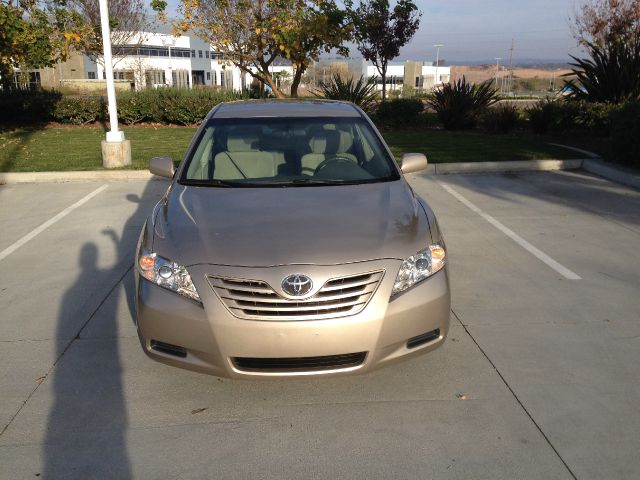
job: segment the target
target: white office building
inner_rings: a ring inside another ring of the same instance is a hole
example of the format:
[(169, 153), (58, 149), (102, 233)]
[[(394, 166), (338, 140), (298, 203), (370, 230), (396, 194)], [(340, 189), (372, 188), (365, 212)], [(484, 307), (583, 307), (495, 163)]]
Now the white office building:
[[(401, 63), (389, 64), (386, 73), (386, 91), (402, 90), (407, 86), (416, 91), (430, 90), (450, 81), (451, 71), (450, 67), (440, 66), (435, 66), (430, 62), (423, 62), (408, 61)], [(378, 77), (378, 90), (382, 90), (382, 81), (379, 73), (376, 67), (368, 64), (366, 72), (367, 77)]]
[[(258, 85), (256, 80), (249, 74), (240, 70), (197, 36), (189, 34), (173, 37), (167, 27), (163, 32), (142, 32), (120, 36), (128, 38), (126, 44), (112, 44), (114, 76), (119, 90), (170, 87), (190, 88), (197, 86), (232, 89), (238, 91)], [(389, 65), (387, 73), (387, 91), (402, 91), (405, 86), (409, 86), (415, 91), (429, 90), (450, 80), (450, 67), (435, 66), (428, 62), (407, 61)], [(53, 69), (39, 69), (33, 86), (41, 85), (47, 88), (56, 88), (64, 84), (93, 84), (99, 89), (100, 80), (105, 78), (104, 65), (100, 58), (95, 62), (82, 55), (77, 55)], [(355, 76), (378, 77), (378, 89), (383, 90), (380, 77), (375, 67), (361, 60), (323, 60), (313, 65), (307, 77), (311, 85), (305, 85), (312, 90), (317, 87), (318, 82), (327, 80), (333, 72)], [(269, 67), (277, 84), (285, 90), (293, 78), (293, 66), (280, 64)]]

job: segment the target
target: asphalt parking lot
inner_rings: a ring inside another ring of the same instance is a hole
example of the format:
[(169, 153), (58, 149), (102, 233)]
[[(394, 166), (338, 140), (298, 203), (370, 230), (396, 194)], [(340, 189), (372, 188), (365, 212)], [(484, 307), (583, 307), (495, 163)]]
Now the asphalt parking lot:
[(450, 337), (441, 350), (364, 376), (279, 381), (229, 381), (176, 369), (147, 360), (140, 348), (132, 318), (132, 265), (134, 248), (144, 219), (167, 185), (163, 182), (81, 183), (0, 186), (0, 475), (1, 479), (44, 478), (257, 478), (640, 479), (640, 193), (587, 174), (559, 172), (485, 175), (411, 176), (413, 186), (436, 210), (449, 250), (453, 295)]

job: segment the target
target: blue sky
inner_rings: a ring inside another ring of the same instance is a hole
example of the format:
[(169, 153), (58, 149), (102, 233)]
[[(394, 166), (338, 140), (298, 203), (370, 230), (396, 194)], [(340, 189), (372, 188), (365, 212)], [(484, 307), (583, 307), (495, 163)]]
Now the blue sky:
[[(557, 61), (570, 61), (568, 53), (577, 54), (576, 42), (570, 34), (569, 22), (578, 0), (414, 0), (423, 14), (420, 29), (410, 43), (402, 49), (399, 60), (407, 59), (435, 61), (435, 43), (445, 44), (441, 51), (441, 57), (449, 64), (493, 62), (495, 57), (501, 57), (507, 61), (512, 37), (515, 41), (514, 62), (530, 60)], [(179, 0), (169, 0), (170, 9), (178, 4)], [(351, 56), (357, 56), (357, 51), (352, 48)]]
[(578, 50), (570, 32), (570, 19), (575, 10), (576, 0), (421, 0), (414, 0), (423, 13), (420, 29), (410, 44), (402, 50), (402, 57), (426, 60), (435, 60), (435, 51), (434, 44), (439, 43), (446, 45), (441, 49), (441, 56), (449, 63), (458, 63), (462, 61), (489, 61), (498, 56), (508, 60), (512, 37), (515, 41), (514, 60), (535, 59), (567, 61), (569, 53), (576, 54)]

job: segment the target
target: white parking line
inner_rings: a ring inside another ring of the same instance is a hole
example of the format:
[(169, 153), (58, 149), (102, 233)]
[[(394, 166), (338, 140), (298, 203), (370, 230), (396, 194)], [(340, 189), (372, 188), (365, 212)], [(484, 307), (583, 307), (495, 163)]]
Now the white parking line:
[(106, 189), (109, 185), (103, 185), (90, 193), (75, 203), (66, 208), (62, 211), (33, 230), (5, 249), (0, 252), (0, 262), (12, 253), (54, 224), (76, 209), (81, 206)]
[(564, 277), (570, 280), (581, 280), (580, 276), (565, 267), (527, 241), (490, 215), (486, 213), (455, 190), (447, 185), (443, 184), (439, 182), (441, 186), (463, 204), (483, 218), (530, 253), (546, 264)]

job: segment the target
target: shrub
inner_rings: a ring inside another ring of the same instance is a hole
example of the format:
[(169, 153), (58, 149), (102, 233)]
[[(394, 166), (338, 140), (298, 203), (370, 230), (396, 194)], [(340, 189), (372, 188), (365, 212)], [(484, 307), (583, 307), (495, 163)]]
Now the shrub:
[(40, 90), (34, 91), (9, 89), (0, 91), (0, 123), (11, 124), (32, 124), (50, 121), (56, 104), (63, 96), (58, 92), (51, 90)]
[(612, 104), (602, 103), (579, 102), (578, 109), (573, 126), (577, 129), (582, 130), (591, 135), (598, 136), (608, 136), (611, 130), (611, 115), (618, 107)]
[[(117, 103), (119, 118), (123, 123), (131, 125), (142, 122), (149, 122), (184, 125), (191, 125), (199, 123), (213, 107), (220, 102), (248, 98), (248, 92), (240, 93), (224, 90), (202, 89), (148, 89), (137, 92), (122, 92), (117, 94)], [(0, 123), (23, 124), (31, 124), (53, 120), (68, 124), (83, 125), (107, 118), (105, 100), (100, 97), (64, 97), (59, 92), (43, 90), (35, 91), (10, 90), (0, 92)]]
[(376, 118), (380, 123), (397, 127), (410, 124), (416, 124), (420, 119), (420, 114), (424, 109), (424, 105), (422, 101), (418, 99), (399, 98), (390, 101), (386, 101), (379, 104), (376, 113)]
[(119, 120), (124, 124), (131, 125), (146, 121), (155, 121), (160, 122), (162, 118), (155, 120), (162, 115), (153, 95), (148, 94), (150, 91), (130, 92), (124, 92), (117, 95), (117, 107)]
[(201, 122), (206, 115), (219, 101), (219, 99), (208, 96), (207, 91), (203, 90), (173, 89), (160, 89), (155, 91), (158, 93), (158, 103), (162, 112), (162, 119), (156, 119), (169, 124), (186, 125), (192, 125)]
[(598, 136), (607, 136), (610, 131), (610, 113), (618, 107), (612, 104), (592, 103), (586, 101), (560, 100), (553, 100), (547, 99), (539, 102), (527, 109), (527, 116), (533, 131), (538, 134), (553, 133), (562, 133), (568, 131), (579, 131)]
[(353, 77), (345, 81), (337, 74), (333, 74), (329, 82), (321, 82), (319, 92), (311, 92), (317, 97), (335, 100), (349, 101), (357, 105), (366, 111), (371, 111), (376, 103), (378, 98), (376, 81), (375, 77), (370, 77), (367, 81), (362, 74), (357, 81)]
[(545, 134), (550, 132), (559, 133), (564, 131), (570, 126), (573, 121), (574, 115), (572, 115), (571, 108), (565, 108), (568, 104), (562, 101), (558, 101), (549, 99), (545, 99), (538, 102), (526, 110), (527, 117), (534, 133), (541, 134)]
[(611, 113), (611, 136), (612, 150), (615, 160), (628, 165), (640, 167), (640, 103), (636, 102), (631, 102), (621, 106), (621, 107)]
[(160, 123), (183, 125), (191, 125), (200, 123), (209, 111), (220, 102), (249, 98), (247, 92), (239, 93), (227, 90), (199, 89), (191, 89), (163, 88), (154, 90), (148, 90), (135, 93), (145, 97), (144, 103), (148, 111), (147, 120)]
[(620, 40), (606, 42), (602, 45), (594, 43), (586, 43), (586, 49), (590, 58), (581, 59), (573, 57), (572, 69), (577, 78), (576, 82), (572, 80), (565, 81), (565, 89), (571, 97), (592, 102), (620, 103), (626, 101), (640, 101), (640, 40), (640, 36), (634, 34), (628, 41)]
[(430, 96), (428, 103), (436, 112), (445, 129), (450, 130), (471, 129), (476, 125), (481, 114), (490, 106), (498, 101), (497, 92), (490, 80), (477, 85), (467, 82), (465, 77), (452, 84), (445, 84), (441, 89), (437, 90)]
[(489, 133), (500, 133), (504, 134), (509, 133), (516, 129), (520, 120), (520, 111), (516, 105), (512, 103), (502, 103), (486, 110), (481, 116), (480, 121), (483, 129)]
[(105, 103), (101, 98), (79, 97), (64, 97), (57, 101), (53, 110), (53, 119), (61, 123), (80, 125), (91, 123), (105, 118)]

